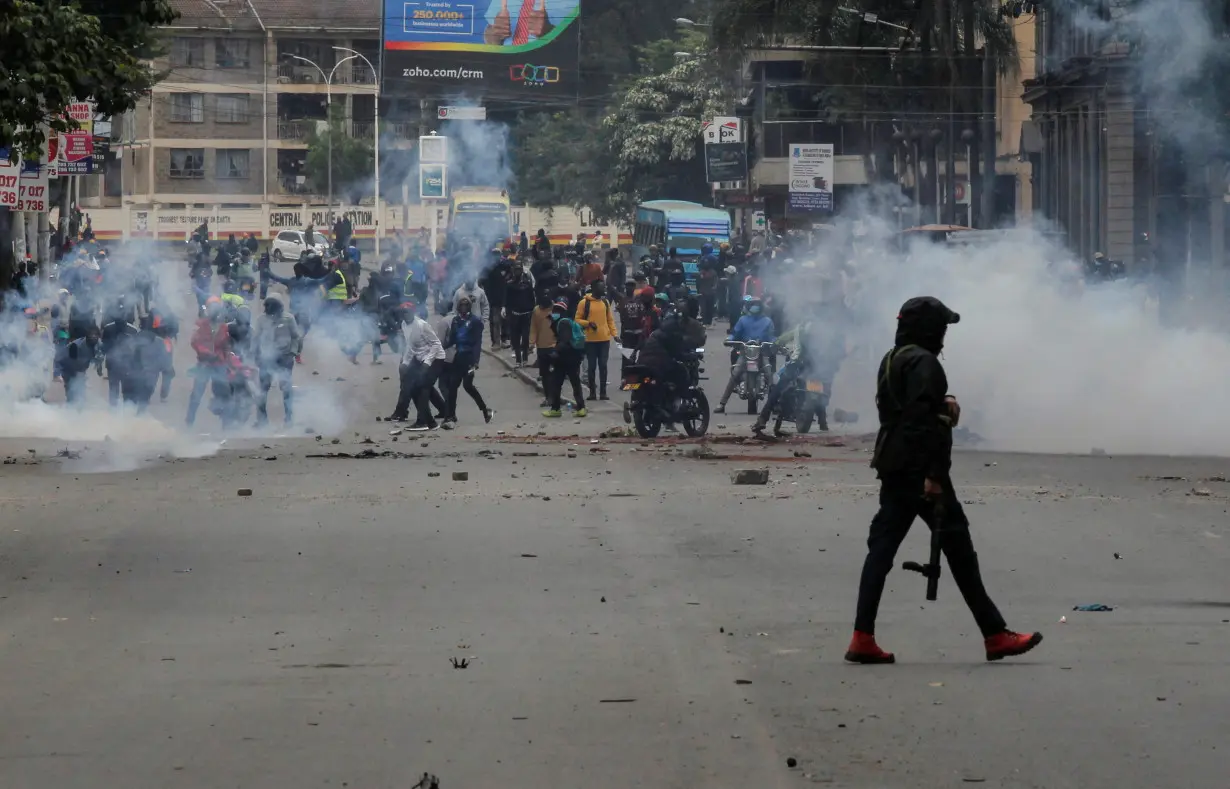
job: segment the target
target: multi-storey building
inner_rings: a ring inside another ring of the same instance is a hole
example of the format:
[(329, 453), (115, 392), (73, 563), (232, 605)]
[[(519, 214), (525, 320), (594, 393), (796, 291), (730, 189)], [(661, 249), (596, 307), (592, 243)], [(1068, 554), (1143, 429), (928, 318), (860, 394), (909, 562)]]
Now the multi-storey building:
[[(165, 76), (136, 110), (113, 123), (113, 155), (104, 176), (82, 190), (84, 206), (221, 206), (230, 209), (325, 203), (326, 183), (314, 183), (305, 170), (309, 134), (324, 124), (331, 104), (343, 117), (345, 134), (372, 141), (379, 81), (380, 0), (172, 0), (180, 18), (160, 32), (165, 52), (154, 64)], [(410, 147), (419, 134), (419, 108), (388, 101), (381, 108), (382, 151)], [(335, 46), (355, 51), (367, 57), (340, 62), (348, 55)], [(373, 197), (368, 184), (365, 202)], [(344, 198), (339, 188), (334, 202)]]

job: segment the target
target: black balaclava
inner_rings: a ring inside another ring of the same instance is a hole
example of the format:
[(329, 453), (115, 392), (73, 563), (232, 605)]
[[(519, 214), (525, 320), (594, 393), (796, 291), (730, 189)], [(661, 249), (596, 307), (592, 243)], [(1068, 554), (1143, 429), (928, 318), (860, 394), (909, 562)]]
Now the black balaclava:
[(271, 297), (266, 299), (263, 304), (264, 308), (264, 313), (268, 316), (274, 317), (282, 313), (282, 305), (280, 300)]
[(961, 316), (933, 297), (912, 297), (902, 305), (898, 317), (898, 326), (895, 338), (895, 346), (916, 345), (937, 354), (941, 352), (945, 336), (948, 326), (959, 322)]

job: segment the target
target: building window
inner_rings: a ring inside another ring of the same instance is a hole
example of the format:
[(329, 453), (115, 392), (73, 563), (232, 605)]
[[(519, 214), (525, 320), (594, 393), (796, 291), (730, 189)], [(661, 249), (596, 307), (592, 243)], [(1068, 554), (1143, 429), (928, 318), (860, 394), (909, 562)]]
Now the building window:
[(204, 39), (189, 37), (173, 37), (171, 44), (171, 66), (176, 67), (190, 67), (199, 68), (205, 66)]
[(178, 123), (203, 123), (203, 103), (204, 95), (197, 93), (170, 93), (171, 121)]
[(204, 177), (204, 148), (172, 148), (170, 152), (170, 163), (169, 174), (171, 178), (200, 179)]
[(216, 154), (216, 176), (220, 179), (245, 179), (249, 178), (250, 151), (246, 149), (217, 149)]
[(250, 41), (245, 39), (215, 39), (215, 64), (217, 68), (230, 69), (242, 69), (250, 67)]
[(240, 124), (248, 122), (248, 94), (218, 94), (217, 99), (217, 107), (216, 120), (220, 123)]

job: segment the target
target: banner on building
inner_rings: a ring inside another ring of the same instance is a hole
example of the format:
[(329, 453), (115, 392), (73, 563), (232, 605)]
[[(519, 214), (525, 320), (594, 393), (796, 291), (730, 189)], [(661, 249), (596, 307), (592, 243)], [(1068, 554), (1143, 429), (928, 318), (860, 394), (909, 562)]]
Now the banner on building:
[(22, 167), (20, 163), (13, 163), (9, 162), (10, 150), (6, 147), (0, 147), (0, 207), (15, 210), (19, 201), (20, 181)]
[(746, 145), (741, 142), (707, 144), (703, 146), (706, 170), (706, 180), (710, 182), (726, 182), (741, 181), (747, 179), (747, 166)]
[(804, 214), (821, 211), (832, 211), (834, 206), (833, 192), (834, 170), (834, 146), (830, 144), (795, 144), (790, 146), (789, 168), (788, 175), (789, 182), (788, 211), (797, 214)]
[(44, 163), (27, 162), (21, 169), (21, 174), (19, 178), (19, 192), (16, 210), (44, 213), (49, 211), (48, 197), (50, 182), (49, 167)]
[(396, 96), (445, 95), (471, 92), (498, 96), (575, 95), (579, 84), (579, 30), (580, 0), (383, 0), (383, 43), (382, 92)]

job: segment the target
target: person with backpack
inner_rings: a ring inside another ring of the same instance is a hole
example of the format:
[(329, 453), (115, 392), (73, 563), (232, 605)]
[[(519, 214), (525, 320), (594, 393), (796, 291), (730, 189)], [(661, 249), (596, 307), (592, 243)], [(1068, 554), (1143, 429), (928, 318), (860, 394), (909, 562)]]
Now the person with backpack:
[(584, 331), (577, 322), (567, 317), (570, 313), (566, 302), (560, 301), (552, 305), (551, 326), (556, 339), (555, 346), (551, 351), (549, 371), (544, 382), (546, 386), (548, 406), (542, 415), (549, 418), (558, 418), (562, 416), (562, 391), (565, 378), (572, 384), (575, 403), (575, 415), (584, 418), (587, 414), (580, 379), (580, 365), (585, 352), (586, 342)]
[[(587, 385), (590, 399), (608, 400), (607, 388), (608, 378), (608, 359), (611, 339), (616, 336), (616, 328), (612, 306), (605, 298), (605, 282), (599, 278), (591, 284), (590, 291), (581, 301), (575, 313), (575, 320), (585, 332), (585, 355), (587, 362)], [(599, 393), (595, 391), (596, 385), (600, 385)]]

